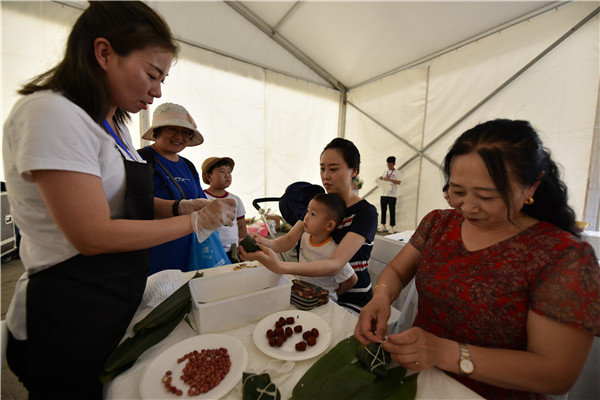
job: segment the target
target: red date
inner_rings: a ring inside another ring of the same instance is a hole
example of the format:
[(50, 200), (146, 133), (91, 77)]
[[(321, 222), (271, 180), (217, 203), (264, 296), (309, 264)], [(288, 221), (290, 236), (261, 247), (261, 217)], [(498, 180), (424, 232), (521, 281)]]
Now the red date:
[(270, 347), (279, 347), (283, 346), (283, 343), (295, 333), (301, 333), (304, 340), (295, 344), (295, 349), (298, 351), (305, 351), (308, 346), (313, 346), (316, 344), (319, 333), (318, 328), (313, 328), (302, 333), (303, 328), (302, 325), (297, 325), (293, 327), (284, 325), (292, 325), (296, 322), (294, 316), (285, 317), (279, 317), (274, 324), (274, 329), (267, 329), (266, 334)]

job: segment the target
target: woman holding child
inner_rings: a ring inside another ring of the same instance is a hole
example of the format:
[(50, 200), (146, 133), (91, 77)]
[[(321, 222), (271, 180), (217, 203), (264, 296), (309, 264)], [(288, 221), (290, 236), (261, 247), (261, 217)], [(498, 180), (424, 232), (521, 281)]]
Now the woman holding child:
[[(357, 312), (372, 298), (371, 282), (368, 270), (368, 264), (377, 227), (377, 212), (375, 207), (355, 194), (352, 189), (352, 179), (359, 174), (360, 154), (353, 142), (340, 138), (335, 138), (326, 146), (321, 155), (320, 167), (322, 183), (327, 192), (339, 195), (346, 203), (346, 213), (340, 224), (331, 234), (338, 247), (328, 259), (299, 264), (294, 262), (282, 262), (275, 252), (280, 250), (273, 241), (260, 237), (255, 237), (262, 250), (252, 253), (247, 253), (240, 247), (240, 252), (244, 260), (257, 260), (276, 273), (310, 276), (332, 276), (337, 274), (346, 263), (350, 263), (359, 279), (354, 287), (339, 296), (337, 303)], [(298, 221), (286, 236), (290, 238), (299, 238), (304, 230), (303, 221)]]
[[(600, 335), (600, 285), (597, 259), (591, 246), (580, 239), (575, 227), (574, 213), (567, 203), (567, 189), (559, 177), (557, 166), (529, 123), (525, 121), (493, 120), (479, 125), (465, 132), (457, 139), (444, 160), (444, 174), (448, 183), (449, 203), (455, 208), (433, 211), (425, 216), (410, 241), (380, 274), (371, 302), (362, 309), (354, 336), (364, 344), (381, 342), (395, 361), (408, 368), (420, 370), (436, 366), (486, 398), (532, 399), (567, 392), (577, 379), (586, 361), (594, 335)], [(414, 276), (419, 295), (417, 315), (412, 328), (400, 333), (385, 335), (391, 304)]]

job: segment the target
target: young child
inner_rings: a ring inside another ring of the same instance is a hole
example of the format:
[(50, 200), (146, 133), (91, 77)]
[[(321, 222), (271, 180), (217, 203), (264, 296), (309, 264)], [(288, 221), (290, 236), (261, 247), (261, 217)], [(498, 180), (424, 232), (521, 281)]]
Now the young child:
[(241, 199), (237, 196), (224, 190), (231, 186), (232, 178), (231, 174), (235, 164), (231, 158), (227, 157), (209, 157), (202, 164), (202, 181), (210, 186), (204, 191), (208, 199), (218, 199), (233, 198), (236, 203), (236, 219), (237, 223), (232, 226), (221, 226), (218, 230), (219, 236), (224, 248), (231, 261), (232, 258), (232, 244), (238, 243), (240, 238), (244, 238), (247, 234), (247, 230), (245, 220), (245, 209)]
[[(338, 296), (350, 290), (357, 282), (358, 278), (352, 267), (347, 262), (335, 276), (319, 276), (316, 272), (308, 271), (303, 267), (303, 263), (329, 258), (336, 249), (337, 245), (330, 235), (332, 231), (336, 229), (345, 214), (346, 207), (344, 201), (339, 195), (320, 193), (313, 197), (308, 206), (303, 222), (304, 231), (292, 230), (285, 235), (273, 240), (257, 237), (256, 241), (278, 252), (284, 252), (290, 250), (300, 239), (299, 262), (297, 269), (293, 273), (300, 276), (302, 280), (318, 285), (328, 290), (332, 300), (337, 302)], [(270, 260), (260, 260), (270, 270)]]

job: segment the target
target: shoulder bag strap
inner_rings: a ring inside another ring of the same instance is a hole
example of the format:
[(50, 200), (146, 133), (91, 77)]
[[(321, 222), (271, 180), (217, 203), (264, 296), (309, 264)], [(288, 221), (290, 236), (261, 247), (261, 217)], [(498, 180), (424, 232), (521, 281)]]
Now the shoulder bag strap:
[(155, 160), (155, 161), (165, 172), (167, 175), (175, 185), (177, 187), (181, 194), (183, 199), (186, 199), (185, 193), (181, 187), (173, 177), (167, 168), (166, 169), (157, 157)]

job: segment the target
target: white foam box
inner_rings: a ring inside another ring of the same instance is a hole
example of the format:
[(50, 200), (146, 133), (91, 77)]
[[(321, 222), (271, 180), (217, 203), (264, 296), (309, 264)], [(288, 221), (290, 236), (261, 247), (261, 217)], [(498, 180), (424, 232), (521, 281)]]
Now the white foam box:
[(190, 280), (189, 285), (192, 301), (193, 313), (200, 334), (221, 332), (236, 328), (259, 320), (266, 316), (289, 308), (292, 282), (286, 276), (273, 273), (264, 266), (245, 269), (206, 276)]

